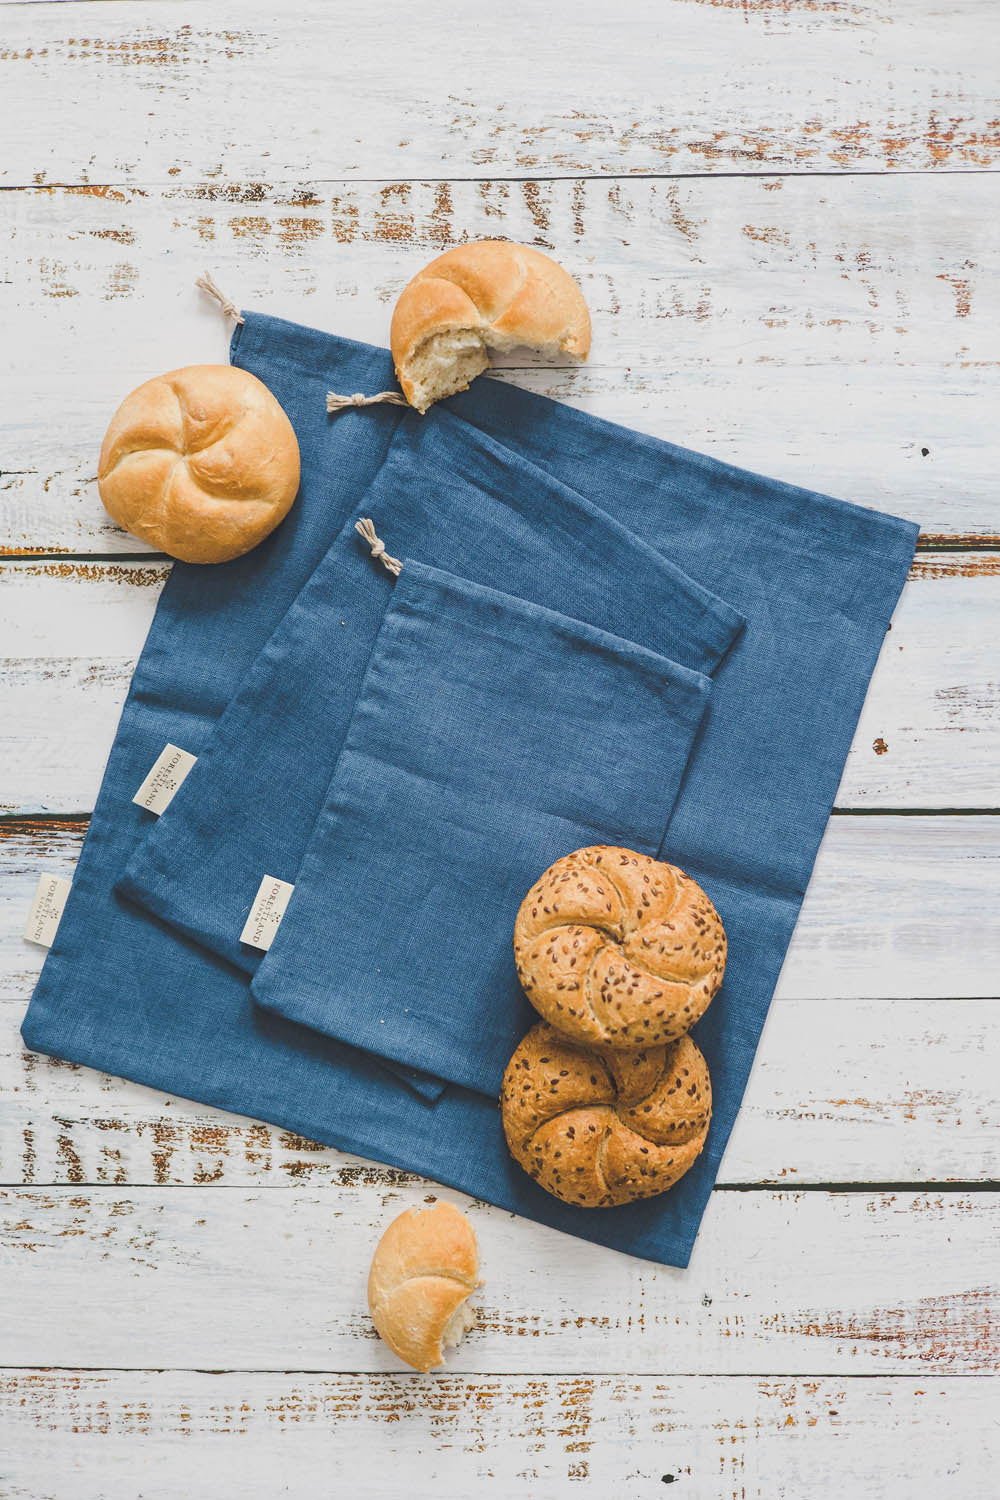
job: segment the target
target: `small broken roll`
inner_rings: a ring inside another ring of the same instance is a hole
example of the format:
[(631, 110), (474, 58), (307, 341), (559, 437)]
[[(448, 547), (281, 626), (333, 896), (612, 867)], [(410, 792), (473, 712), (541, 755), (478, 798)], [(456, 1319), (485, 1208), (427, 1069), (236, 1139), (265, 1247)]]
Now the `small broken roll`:
[(559, 264), (536, 249), (511, 242), (484, 240), (453, 248), (438, 257), (414, 277), (399, 296), (392, 318), (390, 339), (397, 377), (408, 402), (422, 413), (434, 402), (463, 390), (489, 366), (489, 351), (503, 352), (526, 346), (551, 359), (586, 360), (592, 336), (589, 313), (578, 284)]
[(690, 1037), (639, 1052), (592, 1051), (573, 1044), (542, 1021), (532, 1028), (516, 1049), (505, 1072), (501, 1093), (503, 1127), (512, 1157), (546, 1191), (570, 1205), (586, 1207), (615, 1206), (658, 1195), (673, 1186), (691, 1168), (703, 1148), (711, 1119), (711, 1086), (705, 1058)]
[(628, 1050), (669, 1042), (686, 1033), (704, 1012), (722, 983), (727, 953), (726, 933), (713, 903), (698, 883), (675, 866), (617, 846), (595, 845), (580, 849), (551, 864), (529, 891), (518, 910), (514, 932), (515, 961), (521, 985), (534, 1008), (560, 1032), (583, 1045)]
[(368, 1305), (376, 1330), (392, 1351), (411, 1367), (425, 1373), (444, 1362), (446, 1348), (456, 1346), (475, 1321), (467, 1300), (478, 1285), (478, 1250), (474, 1231), (463, 1214), (448, 1201), (439, 1201), (427, 1210), (407, 1209), (389, 1225), (375, 1250), (368, 1279)]

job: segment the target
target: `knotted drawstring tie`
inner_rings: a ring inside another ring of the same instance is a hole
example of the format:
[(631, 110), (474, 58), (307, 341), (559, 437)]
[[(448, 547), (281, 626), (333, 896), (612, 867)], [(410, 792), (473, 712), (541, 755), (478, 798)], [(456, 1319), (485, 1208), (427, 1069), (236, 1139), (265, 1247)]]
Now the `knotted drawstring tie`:
[[(385, 545), (376, 533), (373, 521), (369, 518), (362, 518), (355, 523), (355, 530), (369, 546), (373, 560), (378, 561), (393, 577), (398, 577), (402, 569), (402, 561), (387, 553)], [(359, 393), (349, 396), (341, 396), (331, 392), (327, 396), (327, 410), (331, 413), (350, 407), (362, 407), (383, 402), (404, 406), (408, 404), (403, 396), (394, 392), (385, 391), (369, 397)], [(242, 325), (245, 321), (237, 306), (219, 288), (209, 273), (204, 272), (196, 280), (196, 285), (214, 298), (219, 304), (223, 312)]]
[(385, 545), (376, 533), (372, 519), (368, 518), (361, 518), (355, 524), (355, 530), (370, 547), (372, 559), (380, 562), (391, 575), (399, 577), (402, 567), (402, 562), (386, 552)]
[(204, 272), (196, 278), (196, 286), (210, 295), (219, 303), (224, 314), (230, 316), (239, 324), (243, 324), (245, 320), (237, 306), (219, 288), (209, 273)]
[(328, 392), (326, 399), (327, 412), (332, 414), (345, 409), (364, 407), (380, 403), (385, 403), (403, 406), (408, 405), (406, 398), (397, 392), (384, 391), (371, 396), (366, 396), (361, 393), (357, 393), (349, 396)]
[[(405, 406), (409, 404), (402, 394), (392, 391), (383, 391), (370, 396), (359, 393), (347, 396), (328, 391), (326, 400), (327, 412), (333, 414), (346, 409), (366, 407), (382, 403)], [(225, 295), (208, 272), (204, 272), (196, 278), (196, 286), (210, 295), (217, 301), (224, 315), (231, 317), (238, 324), (244, 324), (245, 320), (237, 305)]]

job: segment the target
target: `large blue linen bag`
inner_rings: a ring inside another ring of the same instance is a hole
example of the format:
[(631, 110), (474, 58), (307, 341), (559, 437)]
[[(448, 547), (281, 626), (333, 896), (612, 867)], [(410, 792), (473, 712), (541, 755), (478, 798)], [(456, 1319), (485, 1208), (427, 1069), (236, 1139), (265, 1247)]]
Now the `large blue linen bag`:
[(909, 523), (738, 470), (487, 379), (447, 404), (450, 416), (467, 425), (475, 469), (476, 434), (547, 474), (600, 511), (613, 496), (615, 522), (747, 621), (718, 669), (660, 848), (709, 889), (726, 921), (731, 950), (726, 982), (696, 1032), (712, 1072), (715, 1108), (708, 1144), (694, 1169), (667, 1196), (610, 1210), (576, 1210), (545, 1195), (509, 1160), (493, 1098), (452, 1083), (434, 1101), (391, 1074), (372, 1052), (340, 1042), (254, 1003), (245, 971), (114, 891), (149, 819), (130, 799), (168, 740), (200, 756), (270, 638), (347, 523), (359, 515), (401, 425), (418, 419), (388, 406), (326, 417), (325, 391), (382, 390), (392, 375), (387, 353), (250, 313), (234, 335), (231, 358), (266, 382), (291, 416), (303, 455), (303, 489), (290, 517), (266, 543), (245, 558), (208, 570), (177, 564), (164, 591), (128, 696), (68, 903), (22, 1028), (27, 1045), (200, 1101), (268, 1120), (324, 1142), (420, 1172), (562, 1230), (667, 1264), (686, 1265), (744, 1091), (756, 1046), (881, 643), (912, 555), (917, 529)]

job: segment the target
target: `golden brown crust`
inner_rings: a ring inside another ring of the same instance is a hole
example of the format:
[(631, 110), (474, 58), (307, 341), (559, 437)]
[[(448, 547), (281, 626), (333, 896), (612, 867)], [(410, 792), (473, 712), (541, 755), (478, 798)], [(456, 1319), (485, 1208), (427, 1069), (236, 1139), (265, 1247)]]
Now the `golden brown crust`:
[(113, 417), (101, 447), (98, 480), (102, 503), (118, 524), (172, 556), (192, 563), (217, 563), (241, 556), (259, 543), (285, 518), (299, 485), (299, 451), (292, 424), (273, 395), (255, 376), (232, 366), (187, 366), (147, 382), (128, 395)]
[(683, 1035), (699, 1019), (722, 983), (726, 959), (726, 936), (718, 913), (701, 887), (678, 868), (627, 849), (600, 845), (580, 849), (551, 865), (525, 896), (515, 921), (514, 952), (520, 982), (535, 1009), (565, 1035), (584, 1045), (627, 1050), (665, 1043)]
[(478, 1251), (475, 1235), (465, 1216), (449, 1202), (441, 1200), (426, 1210), (408, 1209), (389, 1225), (374, 1252), (368, 1283), (369, 1310), (378, 1333), (398, 1357), (423, 1373), (444, 1362), (443, 1338), (461, 1317), (463, 1305), (478, 1285)]
[(509, 242), (484, 240), (453, 248), (438, 257), (415, 276), (400, 295), (393, 314), (390, 341), (398, 380), (408, 401), (424, 411), (431, 402), (418, 399), (410, 366), (431, 337), (457, 330), (476, 330), (487, 347), (523, 345), (562, 353), (573, 359), (585, 360), (590, 350), (591, 332), (589, 312), (577, 282), (555, 261), (532, 247)]
[(711, 1119), (711, 1087), (705, 1058), (689, 1036), (642, 1052), (618, 1053), (585, 1049), (567, 1040), (545, 1022), (540, 1022), (522, 1039), (505, 1072), (501, 1094), (503, 1125), (510, 1150), (516, 1162), (548, 1192), (571, 1205), (591, 1207), (613, 1206), (665, 1192), (690, 1169), (704, 1145)]

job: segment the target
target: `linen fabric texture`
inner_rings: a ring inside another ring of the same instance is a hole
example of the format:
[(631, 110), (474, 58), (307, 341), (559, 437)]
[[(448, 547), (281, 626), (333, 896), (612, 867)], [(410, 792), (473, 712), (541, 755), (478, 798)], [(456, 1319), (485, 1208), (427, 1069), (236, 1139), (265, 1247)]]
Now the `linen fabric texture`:
[[(65, 911), (22, 1028), (27, 1046), (287, 1128), (328, 1144), (421, 1173), (559, 1229), (656, 1261), (685, 1266), (729, 1136), (878, 652), (916, 543), (915, 525), (729, 467), (487, 378), (424, 417), (389, 405), (326, 416), (326, 390), (384, 390), (392, 374), (388, 353), (249, 312), (233, 335), (232, 360), (267, 383), (294, 422), (303, 461), (301, 494), (284, 524), (254, 553), (211, 569), (175, 564), (138, 663)], [(510, 936), (518, 898), (550, 859), (590, 841), (620, 841), (678, 864), (708, 890), (729, 933), (726, 981), (694, 1032), (711, 1068), (715, 1109), (706, 1149), (669, 1195), (613, 1209), (574, 1209), (544, 1194), (508, 1157), (494, 1091), (503, 1052), (531, 1019), (514, 984)], [(243, 918), (264, 873), (297, 887), (270, 951), (263, 959), (238, 944)], [(199, 760), (158, 824), (130, 800), (167, 741)], [(352, 531), (364, 514), (404, 565), (395, 584)]]

